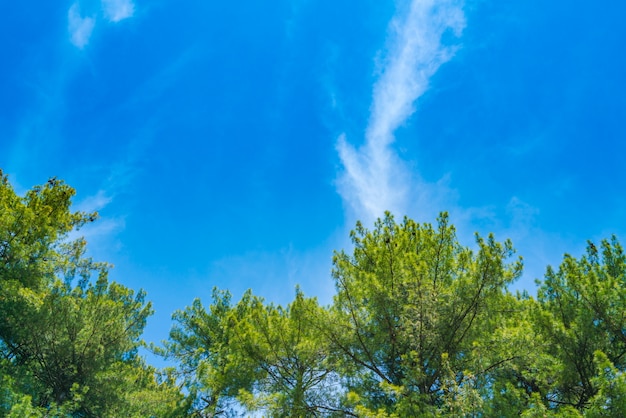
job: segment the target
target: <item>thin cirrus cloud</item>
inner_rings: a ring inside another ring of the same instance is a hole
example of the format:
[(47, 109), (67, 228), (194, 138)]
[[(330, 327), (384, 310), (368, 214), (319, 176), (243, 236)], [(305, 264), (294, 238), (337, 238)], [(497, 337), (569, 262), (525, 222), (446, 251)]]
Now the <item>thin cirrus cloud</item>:
[[(73, 3), (68, 12), (68, 28), (71, 43), (78, 48), (82, 49), (87, 46), (93, 32), (97, 18), (96, 13), (89, 16), (85, 16), (81, 15), (80, 1)], [(104, 16), (108, 21), (115, 23), (133, 16), (135, 10), (135, 6), (132, 0), (101, 0), (101, 9)]]
[(113, 22), (117, 22), (133, 16), (134, 12), (134, 3), (130, 0), (102, 0), (102, 5), (106, 18)]
[(454, 55), (455, 48), (444, 44), (442, 40), (443, 35), (449, 32), (459, 37), (465, 25), (465, 20), (461, 0), (413, 0), (405, 11), (399, 12), (390, 23), (390, 36), (387, 42), (386, 59), (380, 76), (373, 88), (373, 97), (364, 145), (357, 149), (347, 141), (345, 135), (340, 136), (337, 143), (337, 149), (344, 169), (338, 180), (338, 190), (344, 201), (353, 211), (357, 218), (370, 222), (381, 216), (386, 209), (398, 215), (406, 214), (408, 200), (415, 189), (412, 173), (393, 148), (394, 131), (411, 116), (415, 109), (415, 102), (428, 88), (430, 79), (440, 67)]
[(88, 43), (95, 25), (95, 19), (92, 17), (82, 17), (80, 13), (80, 7), (78, 3), (74, 3), (70, 8), (68, 12), (68, 30), (70, 34), (70, 40), (77, 48), (81, 49), (85, 47)]

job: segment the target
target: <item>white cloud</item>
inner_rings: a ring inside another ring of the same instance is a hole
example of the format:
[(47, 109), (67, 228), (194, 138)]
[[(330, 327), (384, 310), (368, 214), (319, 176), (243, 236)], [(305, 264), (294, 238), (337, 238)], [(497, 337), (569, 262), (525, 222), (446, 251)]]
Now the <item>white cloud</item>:
[(70, 34), (70, 40), (75, 46), (81, 49), (85, 47), (88, 43), (95, 25), (95, 19), (91, 17), (82, 17), (80, 13), (80, 8), (78, 3), (76, 1), (70, 8), (68, 12), (68, 30)]
[[(68, 12), (68, 30), (70, 34), (70, 41), (77, 47), (82, 49), (88, 44), (96, 23), (96, 16), (95, 12), (92, 16), (82, 17), (80, 7), (80, 0), (72, 4)], [(114, 23), (132, 17), (135, 10), (135, 6), (132, 0), (100, 0), (101, 10), (107, 20)], [(83, 4), (89, 6), (90, 2), (83, 2)], [(95, 6), (92, 2), (91, 7)]]
[(355, 213), (356, 217), (368, 223), (383, 214), (386, 209), (398, 215), (404, 208), (407, 195), (407, 178), (409, 174), (404, 165), (393, 151), (387, 147), (382, 147), (375, 143), (368, 143), (362, 148), (357, 150), (347, 142), (343, 134), (338, 141), (337, 148), (345, 170), (338, 183), (339, 191), (343, 198)]
[(135, 7), (132, 0), (102, 0), (102, 5), (104, 13), (107, 19), (113, 22), (117, 22), (133, 16)]
[(536, 219), (539, 214), (539, 209), (529, 204), (514, 196), (510, 200), (506, 208), (506, 211), (509, 216), (511, 227), (519, 231), (520, 238), (527, 236), (530, 232), (531, 228), (535, 227)]
[(106, 207), (110, 203), (112, 202), (113, 198), (107, 194), (104, 190), (99, 190), (96, 195), (89, 196), (84, 199), (76, 205), (74, 209), (85, 212), (90, 212), (99, 211)]
[[(358, 149), (349, 144), (343, 135), (339, 138), (337, 148), (345, 170), (338, 182), (339, 192), (358, 218), (368, 222), (383, 215), (384, 210), (389, 210), (398, 215), (406, 214), (409, 194), (415, 192), (415, 182), (420, 182), (411, 173), (406, 163), (402, 161), (391, 146), (394, 141), (394, 132), (415, 110), (415, 102), (428, 88), (430, 79), (440, 66), (453, 56), (455, 48), (442, 44), (442, 37), (447, 31), (459, 36), (465, 24), (461, 0), (413, 0), (406, 11), (399, 12), (390, 25), (391, 35), (388, 41), (387, 52), (381, 75), (374, 87), (370, 118), (366, 131), (365, 144)], [(417, 190), (419, 194), (428, 194), (432, 192)]]
[[(125, 216), (121, 215), (115, 216), (108, 215), (100, 218), (92, 223), (87, 223), (78, 230), (74, 230), (69, 233), (67, 237), (69, 241), (82, 237), (87, 241), (88, 255), (98, 261), (105, 261), (109, 262), (114, 259), (113, 255), (121, 250), (122, 244), (117, 237), (125, 228)], [(73, 211), (80, 211), (88, 213), (102, 211), (113, 202), (113, 194), (104, 190), (100, 190), (94, 195), (88, 196), (77, 202), (72, 208)]]

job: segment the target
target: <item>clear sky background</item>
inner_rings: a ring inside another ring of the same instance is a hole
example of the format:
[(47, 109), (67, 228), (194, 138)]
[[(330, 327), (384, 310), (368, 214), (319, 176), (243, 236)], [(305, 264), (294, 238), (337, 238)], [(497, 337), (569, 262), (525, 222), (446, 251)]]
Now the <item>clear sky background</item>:
[(558, 265), (564, 252), (580, 256), (588, 239), (597, 241), (614, 233), (626, 243), (626, 24), (626, 3), (621, 1), (397, 0), (292, 0), (258, 1), (79, 0), (73, 1), (5, 2), (0, 19), (0, 165), (20, 193), (55, 175), (77, 189), (75, 208), (100, 211), (101, 220), (83, 230), (94, 258), (115, 264), (111, 278), (135, 289), (145, 289), (156, 310), (144, 334), (147, 341), (165, 340), (171, 325), (170, 314), (200, 296), (208, 305), (213, 286), (230, 289), (237, 299), (247, 287), (272, 302), (289, 303), (297, 285), (326, 305), (335, 291), (330, 275), (332, 250), (350, 248), (348, 233), (358, 218), (369, 225), (388, 208), (400, 219), (405, 214), (421, 222), (434, 222), (439, 211), (448, 210), (464, 245), (473, 245), (473, 234), (494, 232), (499, 240), (509, 237), (525, 260), (525, 275), (515, 286), (534, 292), (534, 278), (541, 277), (547, 264)]

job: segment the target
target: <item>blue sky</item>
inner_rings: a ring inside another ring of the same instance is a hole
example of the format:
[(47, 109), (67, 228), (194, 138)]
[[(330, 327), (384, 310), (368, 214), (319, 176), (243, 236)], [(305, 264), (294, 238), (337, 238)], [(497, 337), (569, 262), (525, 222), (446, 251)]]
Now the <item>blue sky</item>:
[(56, 175), (77, 189), (76, 208), (101, 212), (100, 221), (84, 229), (93, 257), (115, 264), (111, 278), (135, 289), (145, 289), (156, 310), (144, 337), (154, 342), (168, 337), (171, 313), (200, 297), (208, 303), (212, 286), (230, 289), (237, 298), (247, 287), (274, 302), (289, 303), (297, 285), (327, 304), (334, 291), (330, 274), (332, 250), (350, 247), (348, 232), (360, 218), (368, 225), (386, 209), (425, 222), (434, 222), (438, 211), (448, 210), (464, 244), (473, 245), (472, 234), (494, 232), (499, 239), (510, 237), (525, 260), (526, 272), (516, 287), (534, 290), (533, 279), (541, 276), (547, 264), (558, 265), (564, 252), (580, 255), (588, 239), (597, 240), (616, 234), (626, 241), (626, 173), (626, 101), (625, 6), (621, 2), (444, 0), (370, 1), (293, 0), (224, 2), (152, 0), (80, 0), (56, 2), (10, 2), (4, 5), (0, 26), (3, 45), (0, 85), (0, 165), (21, 192)]

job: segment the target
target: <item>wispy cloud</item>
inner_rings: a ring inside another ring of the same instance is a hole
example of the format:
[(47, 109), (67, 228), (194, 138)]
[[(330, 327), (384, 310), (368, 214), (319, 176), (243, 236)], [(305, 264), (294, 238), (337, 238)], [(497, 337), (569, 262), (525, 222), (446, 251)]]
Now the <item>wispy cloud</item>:
[[(71, 6), (68, 12), (68, 28), (71, 43), (80, 49), (84, 48), (88, 45), (98, 17), (96, 12), (90, 16), (82, 16), (81, 13), (80, 1), (76, 1)], [(132, 17), (135, 11), (135, 6), (132, 0), (101, 0), (100, 4), (102, 13), (105, 19), (114, 23)]]
[[(71, 231), (68, 235), (67, 240), (73, 240), (81, 237), (87, 240), (89, 256), (94, 257), (97, 261), (105, 260), (110, 261), (112, 252), (120, 251), (122, 245), (116, 236), (125, 229), (125, 218), (123, 215), (113, 216), (108, 215), (101, 218), (94, 223), (89, 223), (85, 225), (79, 230)], [(95, 194), (84, 198), (76, 203), (71, 209), (88, 213), (104, 211), (113, 201), (114, 197), (110, 191), (106, 191), (101, 189)]]
[(112, 202), (113, 198), (112, 196), (109, 196), (107, 192), (103, 190), (99, 190), (96, 195), (89, 196), (81, 201), (76, 206), (75, 204), (75, 209), (80, 211), (87, 212), (92, 212), (101, 210), (107, 206), (108, 204)]
[(392, 147), (394, 140), (394, 132), (415, 110), (415, 102), (428, 88), (430, 79), (440, 66), (453, 56), (455, 47), (444, 44), (442, 37), (449, 32), (459, 37), (465, 24), (461, 0), (412, 0), (406, 9), (400, 10), (390, 24), (391, 33), (387, 43), (386, 56), (381, 75), (374, 87), (370, 118), (367, 128), (364, 145), (358, 149), (351, 145), (343, 135), (338, 140), (337, 148), (345, 170), (337, 183), (339, 192), (358, 218), (368, 222), (380, 216), (388, 209), (399, 216), (407, 212), (407, 201), (414, 187), (414, 176)]
[(76, 1), (70, 8), (68, 12), (68, 30), (70, 34), (70, 39), (73, 44), (80, 49), (84, 48), (88, 43), (95, 25), (95, 19), (92, 17), (82, 17), (80, 11), (80, 6)]
[[(548, 264), (558, 264), (564, 252), (573, 248), (575, 254), (582, 253), (583, 247), (568, 236), (542, 229), (539, 208), (513, 195), (500, 211), (497, 206), (463, 206), (459, 204), (459, 192), (451, 187), (448, 174), (436, 182), (428, 182), (422, 179), (416, 167), (400, 157), (394, 147), (394, 132), (415, 112), (415, 102), (428, 89), (430, 80), (440, 66), (452, 58), (456, 47), (444, 42), (448, 34), (460, 36), (465, 24), (461, 0), (412, 0), (406, 9), (399, 11), (390, 26), (390, 33), (380, 76), (374, 86), (370, 115), (363, 145), (357, 148), (349, 143), (344, 134), (339, 137), (337, 147), (344, 169), (338, 181), (338, 190), (354, 216), (369, 225), (387, 209), (397, 216), (408, 215), (431, 223), (440, 210), (448, 211), (456, 228), (460, 243), (471, 246), (476, 229), (483, 235), (490, 231), (495, 233), (497, 239), (511, 238), (518, 252), (525, 260), (525, 273), (514, 288), (532, 290), (534, 280), (542, 277)], [(528, 152), (520, 148), (511, 152)]]
[(107, 19), (113, 22), (117, 22), (133, 16), (135, 8), (134, 4), (132, 0), (102, 0), (102, 5), (105, 15)]

